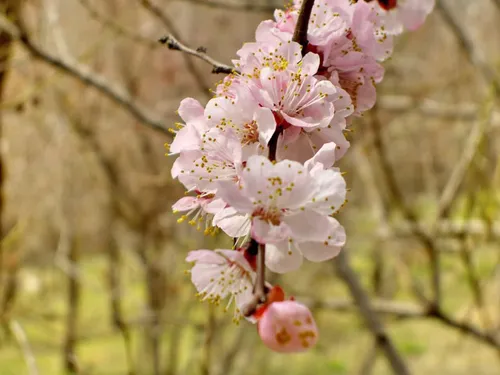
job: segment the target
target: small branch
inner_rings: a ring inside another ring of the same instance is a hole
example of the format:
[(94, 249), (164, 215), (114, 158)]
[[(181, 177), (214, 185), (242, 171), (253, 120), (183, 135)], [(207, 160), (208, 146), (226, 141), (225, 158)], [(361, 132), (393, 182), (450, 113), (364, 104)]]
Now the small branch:
[(303, 0), (299, 14), (296, 26), (294, 32), (292, 40), (298, 43), (302, 46), (302, 54), (304, 55), (308, 43), (307, 36), (308, 27), (311, 14), (314, 3), (314, 0)]
[[(137, 0), (143, 7), (160, 21), (166, 28), (171, 35), (176, 39), (180, 39), (180, 34), (176, 28), (174, 24), (167, 14), (157, 5), (153, 3), (149, 0)], [(188, 54), (182, 54), (182, 58), (185, 60), (187, 70), (194, 80), (198, 87), (207, 98), (210, 98), (210, 87), (204, 82), (203, 75), (199, 72), (192, 59)]]
[(430, 309), (426, 315), (439, 321), (452, 328), (454, 328), (465, 334), (475, 338), (487, 344), (495, 349), (500, 354), (500, 339), (492, 334), (486, 333), (488, 332), (483, 332), (477, 328), (469, 324), (462, 322), (456, 321), (446, 314), (440, 309)]
[(493, 102), (488, 97), (484, 115), (476, 121), (468, 136), (461, 156), (451, 174), (447, 182), (439, 201), (436, 217), (436, 222), (448, 215), (451, 208), (456, 199), (457, 195), (478, 150), (492, 116), (493, 108)]
[(111, 18), (103, 15), (99, 12), (92, 6), (88, 0), (78, 0), (82, 7), (84, 7), (89, 14), (91, 18), (95, 20), (104, 26), (111, 30), (118, 35), (125, 37), (131, 40), (140, 44), (145, 45), (149, 48), (153, 49), (158, 47), (158, 44), (151, 40), (146, 37), (139, 34), (135, 34), (129, 31)]
[(4, 19), (0, 16), (0, 26), (20, 41), (27, 50), (36, 58), (43, 62), (76, 79), (88, 86), (94, 88), (101, 93), (126, 110), (141, 123), (146, 125), (156, 131), (171, 137), (167, 127), (161, 122), (153, 119), (151, 115), (141, 108), (122, 89), (113, 85), (102, 77), (91, 71), (85, 66), (80, 65), (75, 62), (70, 63), (62, 60), (52, 55), (38, 46), (32, 41), (23, 25), (19, 22), (15, 25), (11, 23), (3, 24)]
[(369, 297), (362, 286), (357, 275), (351, 267), (349, 262), (347, 250), (345, 248), (337, 257), (334, 262), (338, 274), (343, 280), (349, 289), (352, 296), (367, 327), (374, 336), (379, 347), (386, 357), (394, 373), (398, 375), (409, 375), (410, 371), (400, 354), (399, 354), (390, 338), (385, 331), (383, 324), (379, 317), (374, 310), (371, 304)]
[(500, 94), (500, 80), (496, 73), (488, 64), (483, 57), (479, 55), (474, 45), (474, 43), (462, 27), (461, 23), (458, 22), (452, 14), (450, 7), (446, 2), (446, 1), (440, 0), (436, 2), (436, 8), (439, 12), (448, 26), (456, 36), (461, 48), (466, 55), (471, 64), (479, 70), (487, 83), (493, 85), (497, 94)]
[[(375, 150), (377, 151), (381, 164), (383, 174), (387, 184), (389, 192), (397, 205), (401, 210), (407, 221), (413, 224), (418, 224), (418, 218), (412, 209), (406, 203), (402, 192), (395, 177), (395, 172), (386, 152), (386, 147), (382, 135), (382, 126), (378, 117), (377, 110), (377, 105), (372, 110), (371, 123), (373, 130), (374, 139), (373, 141)], [(428, 255), (431, 267), (431, 283), (434, 295), (434, 304), (439, 305), (441, 298), (440, 258), (434, 239), (417, 225), (412, 227), (414, 230), (413, 234), (423, 245)]]
[[(500, 239), (500, 221), (490, 223), (477, 219), (473, 219), (461, 222), (457, 222), (445, 220), (441, 220), (434, 225), (434, 235), (444, 237), (480, 236), (488, 236), (492, 239)], [(390, 235), (397, 237), (403, 237), (410, 236), (417, 231), (422, 231), (427, 232), (431, 230), (434, 224), (427, 222), (410, 222), (400, 221), (390, 229)], [(386, 234), (386, 227), (381, 227), (379, 231), (381, 236)], [(443, 250), (444, 252), (449, 250)]]
[[(451, 104), (441, 103), (431, 99), (425, 98), (421, 98), (403, 95), (384, 95), (377, 99), (377, 106), (382, 110), (398, 113), (405, 113), (409, 111), (414, 111), (418, 112), (424, 116), (441, 118), (444, 119), (468, 121), (475, 121), (477, 118), (479, 106), (470, 102), (463, 102)], [(500, 128), (500, 111), (494, 110), (492, 114), (492, 127), (496, 128)]]
[(218, 74), (222, 73), (229, 74), (237, 72), (236, 68), (224, 64), (219, 62), (207, 55), (204, 48), (200, 47), (195, 50), (181, 43), (171, 35), (169, 35), (159, 39), (159, 42), (166, 45), (171, 50), (175, 50), (183, 52), (196, 57), (212, 65), (212, 73)]
[(265, 245), (259, 244), (252, 238), (246, 251), (250, 254), (257, 256), (257, 274), (252, 298), (242, 310), (242, 314), (247, 317), (253, 314), (260, 303), (265, 303), (266, 299), (265, 272)]
[(9, 327), (19, 346), (23, 354), (28, 370), (28, 375), (38, 375), (39, 373), (36, 362), (36, 360), (26, 334), (20, 324), (15, 320), (10, 320)]
[(258, 298), (260, 303), (264, 303), (266, 301), (265, 272), (265, 244), (259, 244), (258, 252), (257, 257), (257, 275), (255, 289), (254, 293)]
[[(372, 315), (387, 315), (401, 320), (414, 319), (434, 319), (449, 327), (457, 330), (466, 335), (474, 338), (481, 342), (485, 343), (500, 352), (500, 338), (496, 337), (492, 334), (482, 331), (478, 328), (468, 323), (455, 320), (441, 309), (434, 309), (431, 304), (428, 308), (413, 304), (387, 300), (376, 299), (369, 301)], [(357, 301), (343, 300), (307, 301), (307, 297), (299, 298), (298, 299), (305, 302), (313, 309), (317, 308), (337, 311), (338, 312), (352, 312), (361, 308)]]
[(180, 2), (203, 6), (211, 8), (236, 11), (240, 11), (247, 12), (245, 11), (262, 12), (273, 12), (277, 8), (283, 7), (283, 4), (278, 3), (274, 6), (271, 4), (256, 4), (253, 2), (233, 3), (233, 2), (214, 0), (180, 0)]

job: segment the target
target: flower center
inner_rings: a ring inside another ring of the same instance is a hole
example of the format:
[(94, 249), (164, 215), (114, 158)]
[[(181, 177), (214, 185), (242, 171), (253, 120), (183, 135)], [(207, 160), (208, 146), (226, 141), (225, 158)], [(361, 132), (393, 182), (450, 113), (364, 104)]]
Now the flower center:
[(277, 226), (281, 223), (280, 218), (281, 220), (281, 213), (279, 209), (274, 207), (270, 208), (267, 211), (262, 207), (255, 210), (252, 215), (253, 217), (257, 217), (261, 220), (264, 221), (269, 224), (273, 224), (273, 225)]
[(244, 124), (243, 129), (242, 145), (247, 145), (258, 142), (259, 136), (259, 134), (256, 121), (255, 120), (248, 123)]

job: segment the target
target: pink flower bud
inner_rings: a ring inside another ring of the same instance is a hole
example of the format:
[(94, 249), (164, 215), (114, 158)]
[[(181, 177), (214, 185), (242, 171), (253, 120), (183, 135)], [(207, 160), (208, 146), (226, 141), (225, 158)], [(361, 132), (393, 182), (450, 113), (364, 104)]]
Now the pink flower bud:
[(258, 322), (258, 331), (261, 338), (265, 345), (274, 351), (286, 353), (295, 352), (302, 352), (308, 350), (316, 344), (318, 337), (318, 332), (316, 324), (309, 309), (304, 305), (292, 300), (286, 301), (274, 302), (269, 305)]

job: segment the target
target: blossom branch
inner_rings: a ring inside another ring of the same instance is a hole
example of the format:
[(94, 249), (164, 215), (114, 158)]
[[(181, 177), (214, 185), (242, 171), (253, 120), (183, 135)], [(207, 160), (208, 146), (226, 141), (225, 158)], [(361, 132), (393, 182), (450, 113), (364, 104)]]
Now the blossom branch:
[(292, 40), (299, 43), (302, 47), (303, 54), (308, 43), (307, 36), (307, 32), (310, 18), (312, 10), (314, 4), (314, 0), (304, 0), (302, 3), (299, 15), (296, 26), (294, 32)]
[[(257, 264), (257, 277), (255, 286), (253, 299), (245, 306), (243, 313), (244, 316), (248, 316), (254, 313), (258, 304), (266, 302), (265, 285), (265, 245), (258, 245)], [(302, 4), (293, 37), (293, 41), (296, 41), (300, 43), (302, 47), (302, 53), (304, 53), (307, 42), (307, 32), (309, 21), (314, 3), (314, 0), (305, 0)], [(268, 145), (269, 152), (268, 157), (271, 162), (276, 162), (277, 143), (281, 130), (279, 127), (274, 133), (271, 138)], [(254, 244), (253, 238), (251, 244)]]
[(256, 279), (252, 298), (243, 309), (242, 314), (247, 317), (252, 315), (255, 311), (257, 307), (260, 303), (264, 303), (266, 300), (265, 273), (265, 245), (260, 245), (257, 241), (252, 238), (246, 250), (247, 253), (251, 256), (257, 256), (257, 262)]
[[(167, 15), (160, 7), (154, 4), (148, 0), (137, 0), (144, 8), (146, 10), (162, 23), (170, 33), (172, 35), (177, 39), (181, 39), (179, 33), (171, 19)], [(209, 92), (210, 88), (205, 82), (202, 75), (198, 70), (190, 56), (187, 54), (181, 54), (185, 62), (187, 70), (194, 80), (198, 87), (204, 94), (206, 97), (210, 97)]]
[(166, 45), (170, 50), (175, 50), (183, 52), (196, 57), (212, 65), (212, 73), (219, 74), (221, 73), (226, 74), (230, 74), (238, 71), (233, 67), (219, 62), (207, 55), (204, 47), (199, 47), (195, 50), (184, 45), (171, 35), (169, 35), (159, 39), (159, 42)]

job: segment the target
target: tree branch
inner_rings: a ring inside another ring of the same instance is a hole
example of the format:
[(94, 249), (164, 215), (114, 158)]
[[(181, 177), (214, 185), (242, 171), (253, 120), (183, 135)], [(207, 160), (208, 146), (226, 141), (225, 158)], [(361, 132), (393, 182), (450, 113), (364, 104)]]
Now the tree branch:
[(378, 345), (386, 357), (394, 373), (398, 375), (409, 375), (410, 371), (400, 354), (399, 354), (390, 338), (387, 334), (379, 317), (375, 312), (368, 296), (364, 290), (355, 272), (351, 267), (349, 262), (347, 250), (343, 249), (333, 262), (339, 275), (347, 285), (352, 296), (367, 327), (374, 336)]
[(220, 73), (229, 74), (237, 72), (236, 68), (219, 62), (207, 55), (203, 47), (199, 47), (195, 50), (186, 46), (180, 42), (171, 35), (168, 35), (158, 40), (160, 43), (164, 44), (171, 50), (175, 50), (183, 52), (196, 57), (206, 62), (212, 66), (212, 73), (218, 74)]
[(90, 4), (88, 0), (78, 0), (82, 7), (86, 9), (90, 16), (92, 18), (114, 32), (119, 35), (127, 38), (135, 42), (145, 45), (149, 48), (153, 49), (159, 47), (157, 43), (150, 39), (142, 35), (133, 33), (128, 30), (112, 19), (101, 14)]
[(277, 8), (283, 7), (283, 4), (276, 4), (275, 6), (267, 4), (256, 4), (253, 2), (236, 3), (224, 1), (214, 0), (176, 0), (185, 3), (191, 3), (191, 4), (203, 6), (211, 8), (247, 12), (245, 11), (264, 12), (273, 12)]
[(129, 112), (135, 118), (140, 122), (146, 125), (157, 132), (167, 135), (171, 137), (167, 127), (161, 122), (153, 118), (153, 116), (140, 107), (138, 103), (134, 102), (125, 91), (109, 82), (103, 77), (91, 71), (85, 66), (81, 65), (76, 62), (67, 62), (52, 55), (35, 44), (29, 36), (27, 31), (22, 23), (18, 19), (17, 26), (11, 23), (5, 24), (6, 20), (2, 17), (0, 26), (14, 37), (18, 39), (25, 48), (36, 58), (45, 63), (78, 80), (84, 84), (95, 89)]
[(446, 2), (447, 1), (439, 0), (436, 4), (436, 8), (439, 12), (452, 31), (456, 36), (461, 48), (466, 55), (472, 65), (476, 67), (481, 73), (487, 83), (491, 83), (494, 87), (497, 94), (500, 94), (500, 80), (493, 69), (489, 66), (482, 56), (479, 55), (471, 39), (463, 29), (460, 23), (454, 18), (450, 9)]
[[(464, 334), (487, 344), (493, 348), (500, 351), (500, 338), (496, 337), (490, 333), (482, 331), (473, 325), (455, 320), (441, 309), (433, 309), (431, 305), (428, 308), (409, 303), (405, 303), (387, 300), (376, 299), (369, 302), (371, 305), (371, 313), (381, 315), (385, 315), (393, 317), (397, 319), (434, 319), (449, 327), (457, 330)], [(343, 312), (352, 312), (360, 309), (359, 305), (357, 301), (341, 300), (311, 301), (304, 297), (299, 299), (306, 302), (312, 308), (318, 308)]]
[[(396, 180), (394, 170), (389, 160), (383, 138), (380, 121), (378, 117), (377, 105), (372, 109), (371, 116), (371, 122), (374, 138), (374, 147), (378, 154), (381, 164), (383, 174), (388, 186), (389, 192), (397, 205), (401, 210), (407, 221), (414, 224), (418, 224), (418, 219), (414, 212), (406, 203), (402, 192)], [(439, 305), (441, 298), (440, 258), (434, 240), (428, 233), (423, 231), (419, 226), (412, 226), (414, 236), (423, 244), (428, 256), (431, 266), (431, 283), (434, 295), (434, 304)]]
[[(167, 15), (167, 14), (162, 11), (160, 7), (154, 4), (149, 0), (138, 0), (141, 5), (149, 12), (155, 16), (167, 29), (174, 38), (180, 39), (180, 36), (173, 23)], [(194, 64), (193, 60), (186, 54), (182, 54), (183, 58), (186, 64), (187, 69), (195, 81), (199, 88), (204, 94), (204, 95), (208, 97), (211, 95), (209, 93), (210, 87), (205, 84), (203, 77), (198, 70)]]
[(9, 327), (19, 346), (23, 354), (28, 370), (28, 375), (38, 375), (39, 373), (36, 362), (36, 360), (26, 334), (21, 325), (15, 320), (11, 320), (9, 323)]
[(311, 14), (314, 3), (314, 0), (303, 0), (300, 10), (296, 26), (294, 32), (292, 40), (298, 43), (302, 46), (302, 54), (304, 55), (308, 43), (307, 36), (308, 27)]

